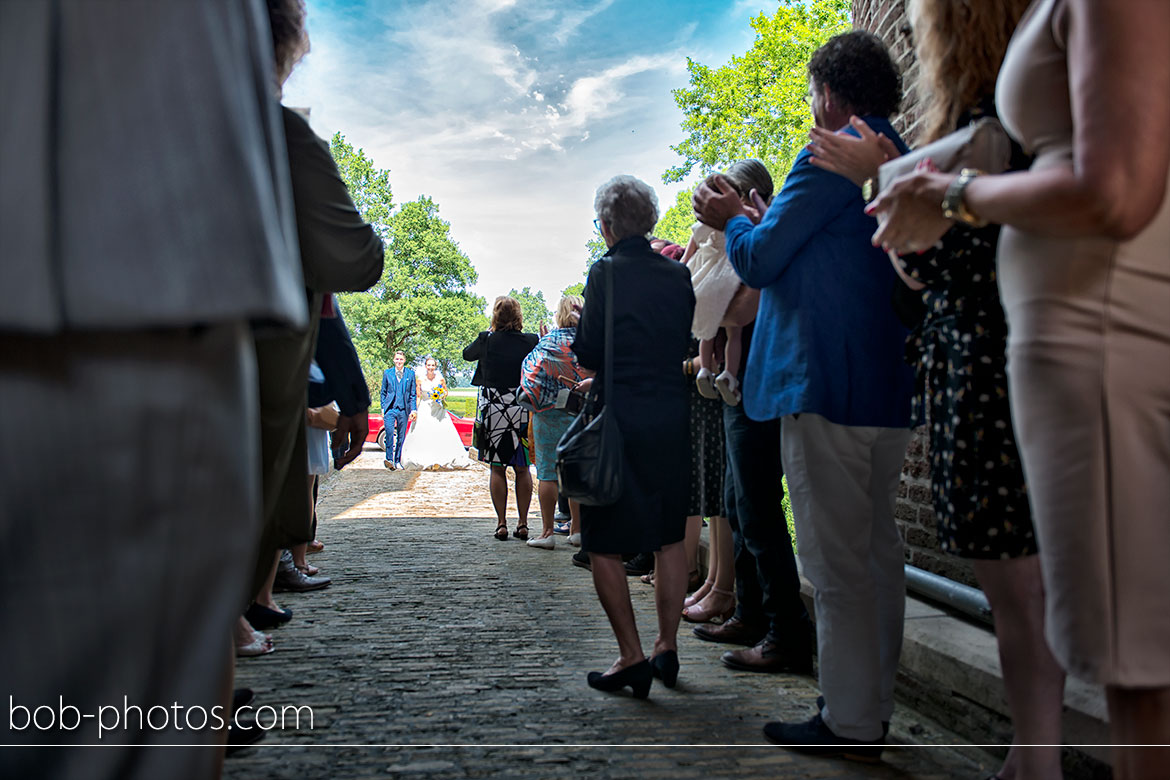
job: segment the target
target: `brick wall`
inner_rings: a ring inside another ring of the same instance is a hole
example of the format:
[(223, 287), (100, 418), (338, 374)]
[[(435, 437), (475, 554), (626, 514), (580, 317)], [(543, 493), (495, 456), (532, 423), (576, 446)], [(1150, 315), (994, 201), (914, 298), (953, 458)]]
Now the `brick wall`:
[[(929, 449), (925, 426), (915, 431), (909, 448), (897, 499), (896, 520), (905, 542), (907, 563), (970, 585), (976, 585), (970, 562), (941, 553), (937, 544), (936, 521), (930, 496)], [(902, 71), (905, 96), (899, 116), (895, 117), (893, 124), (906, 141), (912, 145), (918, 130), (917, 94), (916, 85), (918, 66), (914, 55), (912, 34), (906, 15), (906, 0), (853, 0), (852, 8), (854, 28), (872, 31), (884, 40)]]

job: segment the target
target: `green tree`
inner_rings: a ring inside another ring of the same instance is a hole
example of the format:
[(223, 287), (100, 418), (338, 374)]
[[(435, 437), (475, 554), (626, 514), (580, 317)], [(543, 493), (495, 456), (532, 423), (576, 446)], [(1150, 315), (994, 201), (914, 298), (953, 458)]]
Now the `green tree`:
[(338, 295), (373, 398), (377, 399), (383, 370), (391, 365), (394, 351), (402, 349), (410, 362), (426, 357), (435, 357), (442, 372), (448, 376), (469, 368), (461, 356), (462, 348), (486, 327), (485, 300), (469, 291), (479, 277), (471, 262), (450, 237), (450, 225), (439, 216), (439, 206), (427, 195), (394, 208), (388, 170), (378, 169), (362, 149), (354, 149), (339, 133), (332, 138), (331, 150), (357, 207), (387, 244), (383, 275), (369, 291)]
[(393, 207), (392, 191), (389, 181), (389, 170), (378, 170), (362, 149), (356, 149), (346, 141), (342, 133), (338, 132), (331, 138), (330, 151), (349, 190), (350, 195), (364, 219), (371, 224), (385, 243), (390, 237), (390, 227), (389, 222)]
[(583, 296), (585, 287), (585, 282), (577, 282), (561, 291), (561, 297), (570, 296)]
[(673, 91), (674, 100), (685, 115), (681, 126), (687, 137), (671, 148), (682, 157), (682, 162), (663, 173), (665, 183), (683, 181), (697, 168), (702, 176), (723, 169), (733, 161), (755, 157), (764, 161), (779, 185), (805, 142), (813, 120), (805, 101), (808, 91), (807, 63), (814, 51), (831, 36), (850, 30), (851, 0), (780, 0), (780, 6), (772, 17), (762, 13), (749, 22), (758, 35), (751, 48), (741, 56), (733, 56), (728, 63), (713, 69), (688, 58), (689, 86)]
[(688, 244), (695, 221), (694, 212), (692, 205), (692, 190), (684, 189), (677, 194), (675, 203), (662, 214), (654, 230), (654, 235), (671, 241), (684, 247)]
[(524, 332), (539, 334), (542, 325), (550, 324), (551, 314), (541, 290), (533, 291), (528, 285), (520, 290), (514, 288), (509, 292), (509, 296), (516, 299), (521, 304), (523, 327)]

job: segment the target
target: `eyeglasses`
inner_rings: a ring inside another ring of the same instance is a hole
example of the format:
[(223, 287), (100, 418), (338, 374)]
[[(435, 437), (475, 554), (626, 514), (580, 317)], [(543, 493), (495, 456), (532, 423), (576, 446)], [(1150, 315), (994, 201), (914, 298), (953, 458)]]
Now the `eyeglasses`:
[(595, 229), (599, 232), (601, 232), (601, 221), (598, 219), (594, 219), (593, 222)]

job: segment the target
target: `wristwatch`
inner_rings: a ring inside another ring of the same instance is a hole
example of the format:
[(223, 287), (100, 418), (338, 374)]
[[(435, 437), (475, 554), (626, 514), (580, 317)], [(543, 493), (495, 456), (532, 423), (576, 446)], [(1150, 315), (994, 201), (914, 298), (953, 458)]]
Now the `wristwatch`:
[(878, 194), (878, 182), (877, 177), (869, 177), (862, 183), (861, 190), (863, 200), (868, 203), (875, 199)]
[(988, 224), (987, 220), (980, 218), (968, 209), (963, 198), (963, 194), (968, 184), (976, 177), (982, 175), (982, 171), (976, 169), (964, 168), (948, 187), (944, 195), (941, 205), (944, 216), (949, 219), (953, 219), (972, 227), (982, 227)]

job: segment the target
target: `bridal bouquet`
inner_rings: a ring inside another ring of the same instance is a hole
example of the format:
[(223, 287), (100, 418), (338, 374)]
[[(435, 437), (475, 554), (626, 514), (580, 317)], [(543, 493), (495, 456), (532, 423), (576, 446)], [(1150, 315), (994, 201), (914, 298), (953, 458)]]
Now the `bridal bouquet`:
[(445, 388), (441, 386), (435, 386), (430, 393), (430, 399), (435, 403), (441, 406), (443, 405), (443, 401), (447, 394)]

